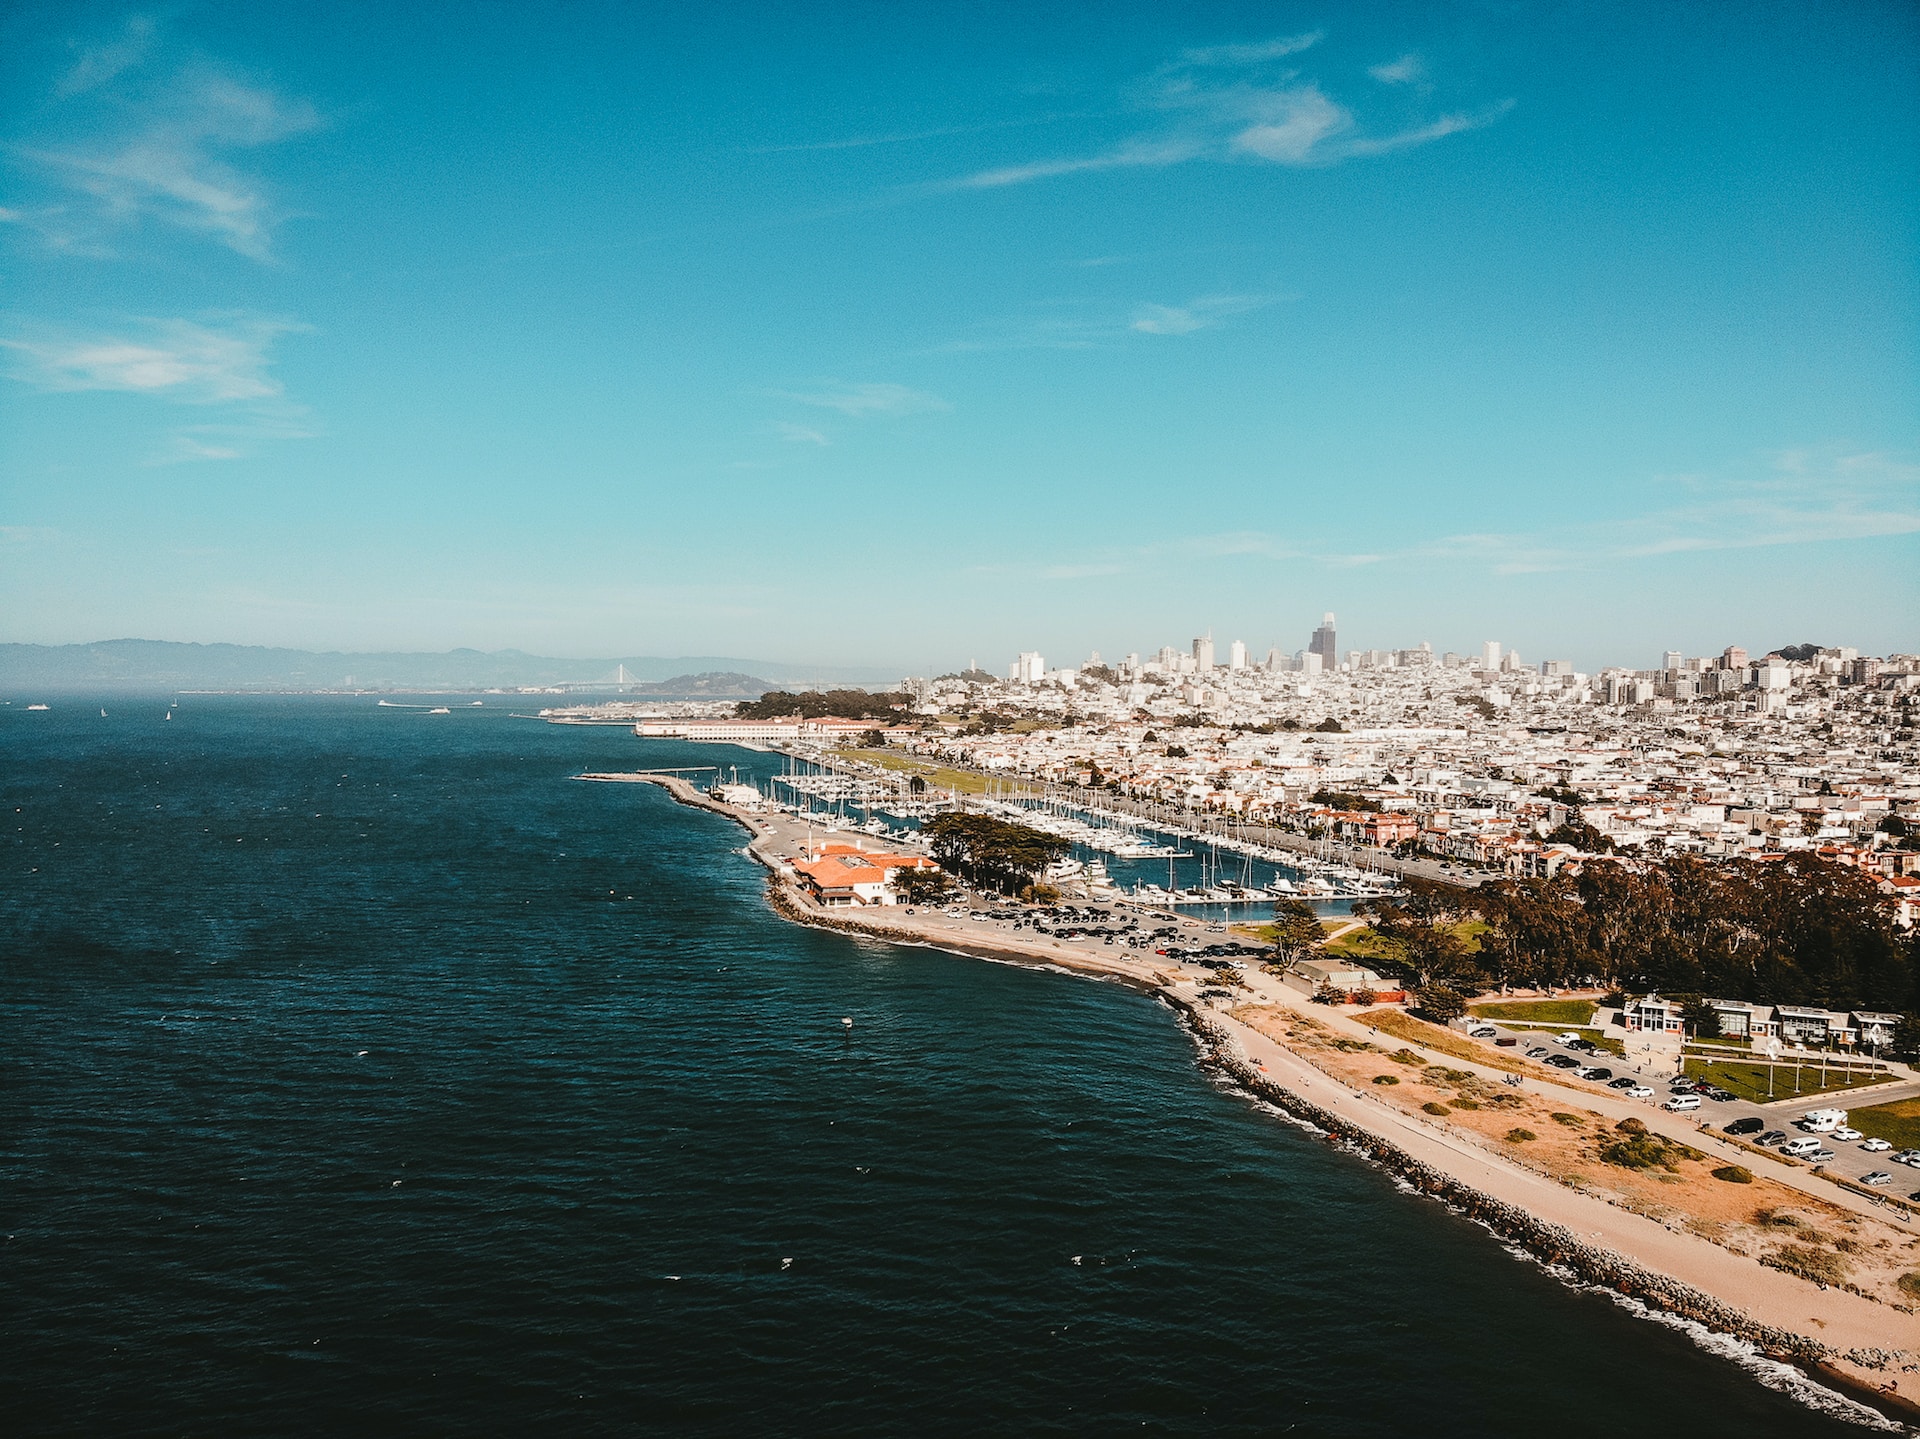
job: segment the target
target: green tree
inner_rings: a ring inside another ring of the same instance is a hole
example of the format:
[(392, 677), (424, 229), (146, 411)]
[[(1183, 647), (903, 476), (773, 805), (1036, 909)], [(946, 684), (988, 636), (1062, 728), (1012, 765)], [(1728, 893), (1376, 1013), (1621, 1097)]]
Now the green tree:
[(769, 691), (756, 701), (743, 702), (735, 707), (738, 718), (769, 720), (797, 714), (805, 718), (831, 717), (892, 720), (912, 711), (913, 698), (907, 693), (874, 694), (863, 690), (839, 689), (824, 692), (812, 691), (797, 693)]
[(1681, 1017), (1686, 1030), (1698, 1038), (1719, 1038), (1721, 1034), (1720, 1015), (1701, 994), (1686, 994), (1673, 997), (1679, 1002)]
[(1276, 949), (1284, 963), (1295, 963), (1311, 954), (1326, 939), (1326, 931), (1311, 904), (1304, 900), (1295, 898), (1283, 898), (1275, 903), (1273, 913)]
[(922, 829), (932, 845), (933, 858), (941, 867), (975, 885), (1005, 894), (1019, 894), (1050, 862), (1069, 851), (1068, 841), (1028, 827), (977, 814), (951, 812), (934, 817)]
[(950, 895), (955, 887), (951, 876), (941, 869), (896, 869), (890, 883), (900, 903), (911, 905), (937, 903)]
[(1910, 1013), (1902, 1015), (1894, 1031), (1890, 1048), (1895, 1056), (1904, 1060), (1911, 1060), (1920, 1056), (1920, 1016)]
[(1417, 994), (1417, 1005), (1425, 1015), (1436, 1022), (1445, 1024), (1466, 1014), (1466, 1000), (1458, 990), (1447, 984), (1430, 984), (1422, 987)]

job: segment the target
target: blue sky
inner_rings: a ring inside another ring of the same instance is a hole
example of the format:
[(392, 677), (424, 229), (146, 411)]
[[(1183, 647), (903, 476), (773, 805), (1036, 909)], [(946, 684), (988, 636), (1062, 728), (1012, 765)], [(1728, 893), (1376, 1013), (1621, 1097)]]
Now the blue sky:
[(0, 639), (64, 642), (123, 636), (356, 648), (513, 647), (552, 654), (739, 654), (912, 669), (1183, 645), (1197, 632), (1297, 650), (1324, 609), (1338, 611), (1343, 646), (1475, 648), (1486, 638), (1587, 666), (1806, 641), (1920, 650), (1920, 21), (1906, 5), (1194, 5), (1174, 7), (459, 5), (16, 7), (0, 62)]

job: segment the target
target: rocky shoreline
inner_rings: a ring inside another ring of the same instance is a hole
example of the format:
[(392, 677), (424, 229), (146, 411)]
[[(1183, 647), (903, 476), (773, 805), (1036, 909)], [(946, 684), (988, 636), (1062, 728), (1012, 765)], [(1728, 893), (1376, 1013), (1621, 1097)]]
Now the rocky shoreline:
[[(1630, 1260), (1614, 1250), (1584, 1243), (1572, 1232), (1419, 1159), (1391, 1141), (1332, 1112), (1267, 1077), (1239, 1055), (1231, 1034), (1201, 1009), (1164, 986), (1118, 970), (1100, 968), (1099, 974), (1166, 1002), (1195, 1039), (1205, 1069), (1321, 1132), (1397, 1177), (1416, 1192), (1443, 1203), (1544, 1264), (1558, 1268), (1581, 1281), (1750, 1344), (1763, 1355), (1798, 1368), (1847, 1397), (1910, 1424), (1920, 1425), (1920, 1403), (1848, 1372), (1848, 1367), (1874, 1374), (1911, 1368), (1911, 1356), (1901, 1351), (1857, 1348), (1842, 1352), (1814, 1337), (1762, 1322), (1706, 1292)], [(746, 851), (769, 870), (766, 891), (769, 907), (786, 920), (820, 929), (918, 947), (936, 947), (973, 956), (1083, 974), (1093, 971), (1039, 954), (923, 934), (910, 929), (824, 913), (798, 900), (782, 877), (775, 861), (753, 844)], [(683, 781), (657, 781), (681, 802), (732, 818), (751, 832), (755, 826), (744, 816), (699, 794)]]

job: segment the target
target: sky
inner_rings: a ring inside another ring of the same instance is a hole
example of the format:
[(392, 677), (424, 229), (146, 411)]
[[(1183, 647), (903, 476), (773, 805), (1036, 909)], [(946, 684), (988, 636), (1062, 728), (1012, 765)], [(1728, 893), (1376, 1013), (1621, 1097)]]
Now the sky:
[(1343, 647), (1477, 650), (1485, 639), (1586, 668), (1805, 642), (1920, 651), (1920, 12), (1905, 4), (1022, 5), (175, 5), (154, 9), (15, 3), (0, 72), (0, 640), (66, 644), (121, 636), (356, 649), (512, 648), (563, 656), (716, 654), (940, 672), (1037, 648), (1056, 664), (1214, 638), (1294, 652), (1333, 610)]

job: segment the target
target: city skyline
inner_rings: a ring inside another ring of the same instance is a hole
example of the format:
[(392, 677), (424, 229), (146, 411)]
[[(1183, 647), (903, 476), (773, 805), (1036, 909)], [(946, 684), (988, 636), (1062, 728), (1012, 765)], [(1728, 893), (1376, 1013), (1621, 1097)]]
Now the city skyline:
[[(576, 9), (532, 19), (343, 5), (320, 17), (216, 3), (158, 15), (99, 5), (25, 8), (0, 69), (9, 96), (0, 231), (12, 283), (0, 326), (0, 605), (8, 641), (71, 644), (119, 636), (365, 650), (519, 649), (542, 654), (754, 654), (916, 671), (948, 655), (1111, 650), (1118, 636), (1298, 649), (1315, 613), (1338, 612), (1344, 647), (1505, 645), (1593, 669), (1669, 646), (1693, 655), (1811, 641), (1882, 653), (1920, 648), (1920, 211), (1912, 181), (1920, 23), (1892, 3), (1813, 12), (1577, 6), (1547, 16), (1395, 6), (1119, 8), (1095, 26), (1061, 15)], [(886, 597), (858, 626), (804, 623), (856, 585)]]

